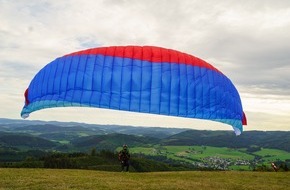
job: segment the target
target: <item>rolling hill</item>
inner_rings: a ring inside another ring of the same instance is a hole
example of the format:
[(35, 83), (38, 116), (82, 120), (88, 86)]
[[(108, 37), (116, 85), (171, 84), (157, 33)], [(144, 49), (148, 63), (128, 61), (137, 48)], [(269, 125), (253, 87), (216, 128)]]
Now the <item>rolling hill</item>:
[(48, 140), (34, 136), (27, 134), (20, 134), (12, 133), (0, 132), (0, 148), (1, 146), (8, 147), (18, 147), (28, 149), (50, 149), (56, 146), (58, 146), (58, 143)]
[(219, 147), (240, 148), (249, 148), (255, 146), (266, 148), (270, 148), (284, 150), (290, 152), (290, 132), (276, 131), (270, 131), (266, 132), (262, 131), (248, 131), (244, 132), (239, 136), (235, 136), (232, 132), (228, 131), (210, 131), (192, 130), (188, 130), (161, 140), (159, 144), (166, 145), (177, 145), (181, 146), (182, 145), (186, 146), (191, 145), (203, 145)]
[[(20, 167), (21, 164), (37, 167), (43, 166), (43, 158), (48, 154), (54, 156), (54, 152), (65, 157), (61, 158), (54, 158), (56, 163), (64, 161), (80, 168), (84, 166), (75, 163), (89, 164), (91, 168), (94, 163), (89, 156), (95, 154), (93, 151), (101, 152), (105, 150), (115, 154), (115, 151), (124, 144), (128, 144), (134, 155), (132, 162), (135, 169), (139, 167), (138, 171), (155, 171), (156, 168), (161, 171), (168, 169), (173, 169), (182, 168), (182, 170), (199, 168), (208, 169), (215, 169), (218, 161), (218, 167), (222, 164), (225, 169), (233, 168), (246, 170), (268, 162), (277, 161), (284, 164), (289, 164), (290, 140), (290, 132), (282, 131), (247, 131), (236, 137), (232, 131), (215, 131), (176, 129), (168, 128), (141, 127), (106, 125), (100, 125), (77, 123), (29, 121), (2, 119), (0, 118), (0, 161), (3, 166), (7, 166), (6, 162), (20, 162), (9, 165)], [(78, 159), (70, 156), (75, 154), (80, 156)], [(111, 166), (99, 166), (105, 168), (111, 168)], [(29, 163), (29, 159), (34, 159), (34, 162)], [(268, 166), (265, 170), (272, 170)], [(169, 164), (163, 165), (157, 162)], [(236, 163), (243, 166), (236, 166)], [(212, 162), (212, 168), (209, 162)]]
[[(121, 126), (111, 125), (99, 125), (68, 122), (48, 122), (36, 121), (0, 119), (0, 132), (8, 132), (15, 135), (20, 133), (34, 136), (21, 136), (21, 142), (24, 144), (33, 144), (31, 142), (40, 141), (47, 142), (45, 143), (36, 142), (40, 145), (45, 144), (51, 144), (47, 147), (55, 146), (54, 142), (59, 142), (67, 144), (74, 147), (74, 150), (97, 146), (98, 149), (112, 149), (125, 143), (131, 146), (137, 146), (151, 144), (172, 145), (176, 146), (199, 145), (213, 146), (218, 147), (241, 148), (245, 148), (258, 147), (284, 150), (290, 152), (290, 131), (245, 131), (239, 136), (235, 136), (232, 131), (217, 131), (195, 130), (178, 129), (170, 128)], [(30, 142), (23, 142), (25, 139)], [(69, 147), (64, 149), (69, 150)]]
[(68, 132), (78, 128), (86, 133), (90, 133), (90, 135), (94, 135), (107, 134), (117, 133), (131, 135), (137, 135), (153, 137), (162, 139), (181, 132), (188, 129), (176, 128), (172, 128), (150, 127), (140, 127), (112, 125), (103, 125), (69, 122), (44, 121), (24, 120), (18, 120), (12, 119), (0, 118), (0, 131), (14, 132), (18, 132), (22, 131), (25, 132), (29, 132), (40, 133), (51, 133)]
[(124, 145), (122, 144), (127, 144), (131, 146), (131, 147), (136, 146), (140, 146), (150, 144), (154, 144), (159, 142), (159, 139), (151, 137), (138, 136), (134, 135), (130, 135), (114, 133), (113, 134), (103, 135), (97, 135), (85, 137), (81, 137), (71, 141), (71, 143), (74, 147), (83, 148), (90, 148), (95, 147), (98, 149), (104, 149), (113, 150), (113, 151), (118, 147)]

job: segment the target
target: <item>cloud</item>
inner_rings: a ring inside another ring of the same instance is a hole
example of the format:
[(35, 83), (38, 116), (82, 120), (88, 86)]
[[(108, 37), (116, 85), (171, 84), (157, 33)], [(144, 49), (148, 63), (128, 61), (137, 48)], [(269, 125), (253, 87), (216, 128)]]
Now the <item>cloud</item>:
[[(84, 2), (77, 0), (59, 1), (55, 0), (45, 1), (30, 0), (16, 1), (0, 0), (0, 76), (1, 88), (0, 105), (10, 110), (8, 114), (3, 111), (0, 115), (2, 117), (19, 117), (19, 109), (22, 105), (23, 93), (35, 73), (47, 64), (56, 58), (71, 52), (99, 46), (122, 45), (154, 45), (179, 50), (200, 57), (215, 66), (230, 78), (241, 94), (245, 110), (249, 112), (250, 118), (249, 123), (253, 120), (258, 122), (262, 118), (261, 113), (276, 117), (268, 117), (275, 121), (279, 118), (282, 128), (286, 129), (287, 125), (281, 118), (285, 117), (280, 109), (283, 104), (289, 106), (290, 82), (290, 55), (289, 35), (290, 27), (290, 2), (286, 0), (275, 1), (263, 0), (237, 2), (227, 0), (202, 2), (194, 0), (185, 0), (181, 2), (177, 0), (144, 1), (124, 0), (115, 0), (97, 1), (89, 0)], [(271, 128), (271, 122), (267, 122), (267, 126)], [(6, 99), (13, 96), (13, 101)]]
[(267, 1), (263, 1), (263, 3), (245, 4), (240, 4), (240, 7), (235, 6), (230, 9), (226, 7), (221, 8), (222, 11), (217, 11), (215, 22), (211, 26), (210, 31), (207, 31), (206, 38), (203, 42), (207, 42), (207, 44), (202, 45), (199, 52), (208, 60), (221, 67), (221, 70), (229, 74), (230, 78), (236, 83), (245, 91), (255, 87), (256, 92), (259, 88), (263, 92), (277, 94), (281, 93), (285, 94), (289, 94), (289, 85), (290, 75), (288, 75), (290, 58), (289, 54), (290, 50), (290, 45), (285, 41), (290, 41), (290, 37), (288, 34), (290, 30), (290, 8), (282, 3), (277, 5), (273, 5)]

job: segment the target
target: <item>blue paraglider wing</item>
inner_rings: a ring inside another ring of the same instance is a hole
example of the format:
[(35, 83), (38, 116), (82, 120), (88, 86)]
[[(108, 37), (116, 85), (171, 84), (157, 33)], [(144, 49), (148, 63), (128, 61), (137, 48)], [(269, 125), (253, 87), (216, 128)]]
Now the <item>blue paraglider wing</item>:
[(146, 46), (142, 47), (138, 46), (118, 46), (114, 47), (105, 47), (90, 49), (69, 54), (62, 57), (58, 58), (47, 65), (36, 74), (25, 93), (25, 104), (21, 114), (22, 117), (28, 117), (31, 112), (42, 109), (51, 107), (84, 106), (158, 114), (183, 117), (206, 119), (222, 122), (233, 126), (236, 134), (240, 134), (243, 130), (242, 125), (246, 123), (246, 118), (243, 112), (240, 97), (237, 90), (228, 78), (213, 66), (198, 58), (190, 55), (173, 50), (157, 47)]

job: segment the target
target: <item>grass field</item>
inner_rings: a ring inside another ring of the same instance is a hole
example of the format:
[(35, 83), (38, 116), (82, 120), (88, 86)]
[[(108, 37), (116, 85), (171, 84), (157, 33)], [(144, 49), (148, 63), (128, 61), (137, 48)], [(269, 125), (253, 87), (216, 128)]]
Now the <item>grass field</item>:
[(241, 152), (237, 150), (230, 149), (225, 147), (220, 147), (200, 146), (165, 146), (165, 147), (169, 152), (173, 152), (176, 155), (184, 153), (185, 156), (196, 159), (200, 159), (211, 156), (217, 156), (222, 158), (241, 159), (252, 159), (255, 157), (254, 156)]
[(259, 151), (255, 152), (251, 154), (246, 153), (246, 150), (242, 148), (238, 149), (232, 149), (224, 147), (199, 146), (153, 146), (151, 147), (134, 147), (130, 148), (130, 153), (141, 153), (149, 155), (163, 155), (173, 159), (186, 161), (191, 162), (191, 160), (186, 159), (188, 158), (198, 160), (203, 159), (207, 157), (213, 157), (213, 156), (222, 158), (226, 159), (228, 158), (233, 160), (242, 159), (249, 160), (253, 160), (255, 155), (263, 157), (263, 160), (267, 162), (272, 162), (276, 160), (282, 160), (290, 159), (290, 153), (282, 150), (274, 149), (263, 149)]
[(238, 172), (234, 171), (220, 172), (206, 172), (202, 171), (186, 172), (163, 172), (141, 173), (125, 173), (107, 172), (88, 170), (76, 170), (44, 169), (8, 169), (0, 168), (0, 189), (27, 189), (31, 190), (38, 189), (110, 189), (114, 190), (121, 189), (135, 189), (141, 189), (151, 190), (156, 189), (160, 190), (167, 189), (171, 190), (178, 189), (182, 190), (195, 189), (203, 190), (218, 189), (239, 189), (244, 190), (259, 189), (268, 190), (266, 189), (281, 190), (290, 189), (290, 177), (289, 173), (283, 172)]
[(244, 151), (237, 149), (232, 149), (224, 147), (220, 147), (200, 146), (158, 146), (154, 147), (136, 147), (130, 148), (130, 152), (133, 153), (141, 153), (151, 155), (165, 155), (171, 159), (187, 161), (188, 162), (193, 162), (187, 158), (199, 160), (200, 160), (207, 157), (211, 157), (214, 156), (226, 159), (229, 158), (234, 160), (241, 159), (245, 159), (250, 160), (254, 159), (254, 156), (246, 153)]
[(290, 153), (282, 150), (272, 149), (263, 149), (260, 151), (254, 152), (254, 154), (264, 157), (264, 160), (268, 161), (279, 160), (277, 159), (282, 160), (290, 159)]

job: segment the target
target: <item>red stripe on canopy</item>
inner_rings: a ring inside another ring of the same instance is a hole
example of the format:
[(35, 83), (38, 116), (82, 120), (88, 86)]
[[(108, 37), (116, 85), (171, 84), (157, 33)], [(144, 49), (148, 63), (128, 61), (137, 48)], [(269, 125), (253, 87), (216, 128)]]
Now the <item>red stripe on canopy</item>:
[(85, 55), (96, 55), (98, 54), (106, 56), (114, 56), (135, 59), (158, 63), (166, 62), (171, 63), (178, 63), (187, 64), (195, 66), (207, 68), (213, 70), (220, 72), (220, 71), (208, 63), (203, 60), (191, 55), (170, 49), (152, 46), (113, 46), (109, 47), (104, 47), (94, 48), (76, 52), (68, 54), (64, 56)]

